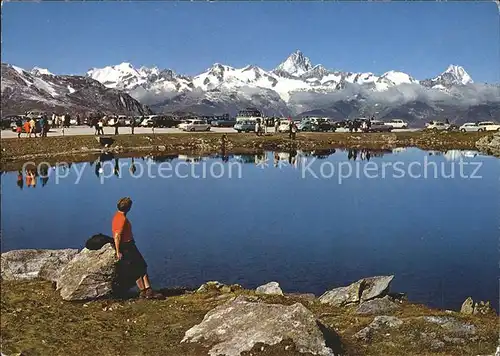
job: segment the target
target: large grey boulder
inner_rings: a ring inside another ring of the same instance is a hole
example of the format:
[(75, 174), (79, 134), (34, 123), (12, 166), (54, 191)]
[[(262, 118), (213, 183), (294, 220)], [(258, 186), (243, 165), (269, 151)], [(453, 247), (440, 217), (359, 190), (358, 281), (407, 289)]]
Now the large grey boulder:
[(18, 280), (40, 278), (56, 282), (61, 271), (78, 253), (78, 249), (62, 249), (58, 250), (36, 249), (22, 249), (9, 251), (1, 254), (1, 276), (3, 280)]
[(345, 287), (341, 287), (325, 292), (319, 299), (320, 303), (329, 304), (335, 306), (341, 306), (370, 300), (379, 297), (383, 297), (388, 294), (390, 287), (390, 283), (395, 276), (392, 275), (388, 276), (377, 276), (364, 278)]
[(480, 151), (485, 153), (490, 154), (497, 156), (500, 156), (500, 133), (497, 133), (483, 137), (476, 142), (476, 146)]
[(275, 295), (283, 295), (283, 292), (278, 282), (272, 282), (268, 283), (264, 285), (262, 285), (256, 288), (256, 293), (260, 294)]
[(117, 275), (117, 261), (115, 249), (111, 244), (106, 244), (99, 250), (89, 250), (85, 248), (72, 259), (64, 268), (61, 273), (57, 282), (57, 289), (60, 293), (62, 298), (69, 301), (94, 299), (109, 295), (113, 292)]
[(325, 338), (317, 320), (311, 312), (299, 303), (288, 306), (276, 304), (256, 303), (247, 301), (244, 297), (240, 296), (225, 303), (208, 312), (201, 323), (193, 327), (186, 332), (182, 342), (199, 342), (211, 348), (209, 352), (210, 356), (239, 356), (241, 352), (251, 350), (256, 343), (263, 343), (269, 345), (275, 345), (286, 339), (291, 339), (299, 352), (308, 352), (317, 355), (334, 355), (333, 350), (326, 345)]

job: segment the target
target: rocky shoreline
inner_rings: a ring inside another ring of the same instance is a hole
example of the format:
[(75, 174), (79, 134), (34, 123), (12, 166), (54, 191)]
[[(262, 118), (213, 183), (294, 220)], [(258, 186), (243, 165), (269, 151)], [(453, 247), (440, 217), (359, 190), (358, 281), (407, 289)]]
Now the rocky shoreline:
[(477, 149), (476, 142), (485, 137), (492, 137), (490, 133), (430, 132), (421, 131), (415, 132), (381, 133), (299, 133), (296, 140), (290, 140), (286, 134), (270, 135), (258, 137), (252, 134), (208, 134), (200, 133), (178, 134), (152, 134), (108, 136), (108, 145), (103, 139), (99, 140), (94, 136), (53, 137), (32, 139), (2, 139), (2, 149), (1, 162), (3, 170), (16, 169), (29, 159), (38, 162), (79, 162), (91, 160), (104, 151), (113, 153), (124, 157), (147, 153), (148, 155), (183, 154), (206, 155), (216, 153), (254, 153), (266, 151), (288, 151), (294, 149), (307, 150), (341, 148), (392, 149), (402, 147), (415, 147), (426, 150), (445, 150), (456, 149), (473, 150)]
[(337, 286), (318, 297), (311, 294), (285, 293), (275, 280), (250, 291), (237, 284), (229, 285), (215, 281), (208, 282), (196, 289), (177, 288), (161, 291), (165, 298), (158, 300), (139, 299), (136, 295), (113, 296), (113, 285), (117, 278), (117, 263), (112, 246), (108, 244), (97, 250), (17, 250), (3, 253), (1, 257), (2, 268), (1, 337), (3, 355), (66, 355), (71, 354), (92, 355), (98, 348), (101, 355), (247, 355), (500, 355), (498, 344), (498, 316), (488, 303), (475, 303), (470, 297), (463, 303), (461, 311), (437, 310), (409, 302), (404, 294), (391, 292), (390, 285), (395, 276), (378, 276), (363, 278), (346, 286)]

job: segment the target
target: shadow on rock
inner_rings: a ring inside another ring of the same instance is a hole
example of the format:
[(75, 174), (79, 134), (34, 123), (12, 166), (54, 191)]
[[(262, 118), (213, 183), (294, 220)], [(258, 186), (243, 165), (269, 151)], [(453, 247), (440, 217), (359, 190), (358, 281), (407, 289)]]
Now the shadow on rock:
[(341, 355), (345, 354), (345, 351), (342, 345), (341, 339), (340, 338), (338, 334), (321, 323), (322, 322), (316, 321), (317, 325), (323, 335), (323, 337), (325, 341), (326, 346), (332, 350), (335, 355)]

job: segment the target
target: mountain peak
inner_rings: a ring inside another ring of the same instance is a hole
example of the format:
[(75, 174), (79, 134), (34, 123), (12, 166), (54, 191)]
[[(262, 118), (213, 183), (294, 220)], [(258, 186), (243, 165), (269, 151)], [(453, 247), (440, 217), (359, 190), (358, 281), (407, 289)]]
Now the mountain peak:
[(34, 67), (30, 72), (31, 74), (36, 75), (54, 75), (47, 69), (38, 67)]
[(275, 69), (275, 72), (280, 73), (285, 73), (294, 76), (299, 76), (312, 69), (313, 67), (309, 58), (305, 56), (300, 50), (296, 50), (283, 62)]
[(447, 73), (458, 83), (456, 84), (462, 84), (464, 85), (469, 83), (473, 83), (472, 79), (462, 66), (454, 65), (455, 64), (450, 64), (446, 70), (446, 71), (441, 74), (443, 75)]

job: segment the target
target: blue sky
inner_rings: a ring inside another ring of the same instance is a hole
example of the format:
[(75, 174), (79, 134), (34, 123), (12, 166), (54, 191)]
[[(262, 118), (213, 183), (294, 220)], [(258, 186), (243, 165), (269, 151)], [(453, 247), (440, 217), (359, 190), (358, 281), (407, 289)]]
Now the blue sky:
[(84, 74), (89, 68), (129, 62), (136, 66), (146, 65), (172, 69), (183, 74), (196, 75), (217, 62), (237, 67), (254, 64), (266, 69), (273, 69), (292, 52), (299, 49), (315, 64), (322, 64), (331, 69), (351, 71), (369, 71), (379, 74), (391, 69), (404, 71), (419, 79), (434, 76), (445, 70), (449, 64), (462, 65), (476, 82), (500, 82), (500, 25), (498, 7), (492, 2), (386, 2), (382, 3), (342, 2), (166, 2), (34, 2), (4, 3), (2, 21), (2, 61), (26, 68), (36, 66), (47, 68), (53, 73)]

